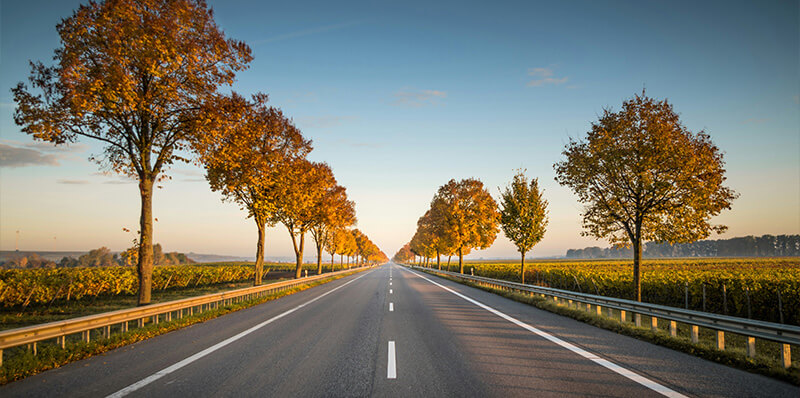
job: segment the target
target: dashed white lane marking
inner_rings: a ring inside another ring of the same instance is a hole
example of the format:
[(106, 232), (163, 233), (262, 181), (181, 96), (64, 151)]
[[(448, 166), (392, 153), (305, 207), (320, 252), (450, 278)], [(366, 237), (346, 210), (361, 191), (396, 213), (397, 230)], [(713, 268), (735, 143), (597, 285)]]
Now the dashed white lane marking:
[(396, 364), (395, 345), (395, 341), (388, 341), (388, 353), (387, 376), (388, 379), (396, 379)]
[(206, 356), (233, 342), (242, 338), (263, 327), (304, 307), (352, 283), (366, 275), (366, 273), (354, 279), (343, 284), (304, 303), (271, 318), (227, 339), (157, 372), (106, 397), (107, 398), (116, 398), (125, 396), (141, 388)]
[(392, 282), (390, 282), (389, 284), (391, 287), (392, 283)]
[(393, 290), (391, 288), (389, 291), (390, 294), (393, 294)]
[(394, 311), (393, 303), (391, 301), (389, 304), (389, 311), (392, 312)]
[(404, 271), (412, 273), (441, 288), (452, 293), (457, 296), (500, 317), (548, 340), (602, 366), (667, 397), (679, 397), (686, 398), (686, 396), (667, 387), (657, 383), (634, 372), (585, 350), (548, 333), (527, 324), (486, 305), (475, 300), (438, 283), (416, 272), (403, 269)]

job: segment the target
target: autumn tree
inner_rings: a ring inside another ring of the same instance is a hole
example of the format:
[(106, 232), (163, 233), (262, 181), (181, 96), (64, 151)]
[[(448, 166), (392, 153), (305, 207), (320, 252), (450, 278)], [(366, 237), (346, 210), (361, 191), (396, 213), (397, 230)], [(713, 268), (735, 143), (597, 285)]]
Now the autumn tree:
[(525, 256), (543, 237), (548, 223), (547, 210), (548, 201), (543, 198), (542, 191), (538, 185), (538, 179), (534, 178), (529, 181), (521, 170), (514, 177), (510, 185), (501, 193), (500, 224), (504, 233), (517, 247), (521, 255), (521, 283), (525, 284)]
[(398, 263), (402, 263), (410, 261), (413, 257), (413, 253), (412, 253), (410, 248), (410, 244), (407, 243), (394, 255), (392, 260)]
[(283, 115), (281, 110), (267, 105), (268, 97), (264, 94), (253, 95), (250, 101), (234, 93), (228, 97), (218, 100), (215, 109), (209, 109), (207, 113), (217, 113), (211, 133), (198, 138), (196, 146), (206, 170), (206, 177), (213, 191), (219, 191), (223, 196), (223, 200), (234, 202), (247, 211), (247, 216), (253, 219), (257, 227), (257, 239), (254, 284), (259, 286), (262, 282), (266, 228), (276, 209), (276, 200), (271, 195), (275, 193), (274, 186), (282, 181), (279, 175), (292, 161), (305, 157), (311, 149), (311, 142), (305, 139), (289, 118)]
[(313, 225), (309, 228), (316, 245), (317, 255), (317, 264), (318, 274), (322, 274), (322, 269), (321, 258), (323, 249), (335, 238), (335, 231), (348, 227), (356, 223), (355, 210), (355, 205), (353, 201), (348, 200), (345, 188), (335, 184), (335, 180), (333, 180), (333, 185), (329, 187), (318, 186), (316, 189), (324, 190), (323, 194), (318, 196), (319, 201), (315, 206), (315, 213)]
[(271, 221), (276, 222), (281, 222), (287, 229), (290, 235), (296, 257), (296, 269), (295, 278), (301, 278), (305, 240), (305, 234), (318, 222), (317, 207), (327, 191), (319, 187), (327, 187), (335, 185), (335, 179), (329, 166), (324, 163), (312, 163), (302, 157), (286, 164), (279, 174), (278, 182), (273, 186), (269, 195), (275, 199), (275, 209)]
[(498, 216), (497, 205), (480, 180), (470, 178), (459, 181), (451, 180), (446, 184), (440, 187), (431, 204), (432, 217), (440, 222), (442, 234), (458, 250), (460, 274), (463, 273), (463, 259), (465, 248), (476, 248), (483, 249), (489, 247), (495, 240), (498, 230)]
[(163, 170), (174, 162), (184, 160), (180, 152), (188, 148), (188, 142), (197, 132), (196, 121), (204, 117), (199, 110), (217, 91), (219, 87), (233, 83), (236, 72), (245, 68), (251, 57), (249, 47), (242, 42), (227, 39), (214, 21), (212, 12), (203, 0), (117, 0), (94, 2), (83, 5), (56, 26), (61, 43), (54, 56), (54, 65), (47, 66), (40, 62), (31, 64), (30, 87), (21, 82), (12, 90), (17, 107), (14, 116), (15, 122), (36, 139), (60, 144), (75, 142), (80, 136), (96, 140), (105, 145), (103, 154), (93, 158), (106, 168), (138, 179), (141, 204), (139, 250), (137, 269), (139, 281), (139, 306), (150, 303), (153, 265), (152, 248), (152, 201), (154, 184), (164, 177)]
[(677, 243), (690, 242), (708, 237), (712, 230), (720, 234), (727, 228), (722, 225), (711, 225), (710, 218), (731, 207), (731, 203), (738, 195), (731, 189), (724, 186), (725, 174), (723, 155), (704, 131), (693, 133), (682, 125), (671, 104), (648, 97), (644, 93), (624, 102), (620, 112), (605, 111), (598, 121), (593, 123), (585, 139), (570, 141), (562, 152), (566, 159), (554, 165), (557, 181), (573, 190), (584, 205), (583, 218), (584, 235), (607, 239), (613, 244), (631, 244), (633, 249), (634, 298), (641, 302), (640, 265), (644, 240)]

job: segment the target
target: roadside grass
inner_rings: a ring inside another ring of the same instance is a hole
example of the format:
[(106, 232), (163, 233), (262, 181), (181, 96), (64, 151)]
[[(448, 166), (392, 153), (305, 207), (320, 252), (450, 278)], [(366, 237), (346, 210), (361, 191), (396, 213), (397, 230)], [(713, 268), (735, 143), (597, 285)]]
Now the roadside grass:
[[(771, 377), (800, 386), (800, 361), (797, 354), (794, 355), (791, 368), (783, 368), (780, 363), (780, 344), (756, 338), (756, 358), (747, 357), (746, 346), (746, 336), (725, 332), (725, 351), (716, 349), (716, 336), (714, 331), (700, 327), (699, 344), (692, 344), (690, 337), (690, 325), (678, 323), (677, 337), (673, 337), (668, 333), (669, 321), (658, 319), (658, 330), (654, 331), (648, 327), (636, 327), (632, 319), (620, 323), (619, 311), (614, 310), (611, 317), (601, 316), (579, 309), (567, 307), (541, 297), (487, 287), (445, 276), (435, 275), (455, 282), (486, 291), (554, 313), (572, 318), (591, 325), (646, 341), (722, 364)], [(641, 315), (641, 325), (650, 325), (651, 317)], [(791, 345), (793, 353), (800, 353), (800, 346)], [(603, 312), (607, 315), (607, 308)]]
[[(149, 319), (142, 328), (130, 328), (127, 332), (121, 332), (121, 325), (116, 325), (112, 328), (110, 337), (104, 336), (100, 330), (92, 330), (89, 343), (82, 341), (80, 335), (67, 336), (64, 350), (59, 346), (55, 339), (37, 342), (35, 353), (31, 345), (16, 347), (4, 350), (6, 358), (0, 368), (0, 386), (39, 373), (124, 346), (208, 320), (320, 285), (353, 274), (358, 270), (351, 273), (338, 275), (301, 285), (294, 288), (249, 300), (223, 306), (200, 313), (169, 321), (162, 320), (156, 324)], [(208, 294), (220, 291), (234, 289), (239, 284), (222, 284), (217, 286), (215, 290), (211, 290), (215, 286), (206, 286), (210, 289), (201, 293), (191, 288), (193, 295)], [(168, 301), (190, 296), (181, 294), (160, 297), (159, 301)], [(110, 306), (103, 307), (95, 306), (104, 310), (91, 313), (104, 312), (127, 307), (114, 308)], [(252, 285), (251, 281), (237, 287), (244, 287)]]

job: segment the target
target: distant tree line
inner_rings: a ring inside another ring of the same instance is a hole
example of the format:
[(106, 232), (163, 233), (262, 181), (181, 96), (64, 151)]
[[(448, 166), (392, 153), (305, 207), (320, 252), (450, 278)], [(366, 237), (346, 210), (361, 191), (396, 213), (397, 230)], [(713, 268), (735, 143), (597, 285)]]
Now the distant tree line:
[[(680, 243), (674, 244), (654, 242), (647, 242), (643, 255), (648, 258), (681, 257), (767, 257), (800, 256), (800, 235), (764, 235), (759, 237), (749, 236), (715, 240), (704, 240), (691, 243)], [(579, 259), (626, 258), (632, 255), (632, 248), (616, 247), (605, 248), (595, 247), (587, 247), (583, 249), (569, 249), (566, 254), (566, 258)]]
[[(24, 255), (15, 256), (4, 262), (0, 263), (0, 268), (45, 268), (68, 267), (95, 267), (120, 266), (132, 266), (136, 265), (137, 259), (130, 256), (138, 251), (129, 250), (121, 253), (113, 253), (106, 247), (102, 247), (97, 249), (92, 250), (87, 253), (76, 258), (69, 256), (65, 256), (58, 262), (46, 259), (35, 253), (31, 253)], [(153, 249), (154, 261), (156, 265), (174, 265), (191, 264), (196, 263), (183, 253), (173, 252), (164, 253), (160, 244), (154, 244)]]

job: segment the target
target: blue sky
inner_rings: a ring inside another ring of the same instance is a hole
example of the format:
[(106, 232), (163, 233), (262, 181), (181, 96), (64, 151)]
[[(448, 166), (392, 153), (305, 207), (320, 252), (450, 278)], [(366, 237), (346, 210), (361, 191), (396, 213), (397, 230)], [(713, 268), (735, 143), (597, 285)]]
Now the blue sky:
[[(416, 220), (426, 209), (436, 189), (451, 178), (479, 177), (496, 197), (518, 168), (526, 168), (530, 176), (539, 177), (550, 203), (550, 229), (533, 256), (561, 255), (569, 248), (605, 244), (580, 235), (580, 205), (569, 191), (555, 184), (552, 166), (570, 137), (581, 137), (606, 106), (618, 109), (623, 101), (645, 88), (650, 96), (670, 99), (689, 130), (706, 130), (726, 155), (729, 185), (742, 195), (716, 221), (731, 227), (723, 237), (757, 234), (800, 233), (800, 102), (798, 2), (495, 2), (489, 3), (447, 2), (264, 2), (231, 0), (211, 2), (218, 23), (228, 36), (248, 42), (255, 58), (248, 70), (240, 74), (234, 88), (243, 93), (266, 92), (314, 142), (313, 160), (328, 162), (357, 205), (359, 225), (390, 257), (414, 232)], [(0, 167), (0, 249), (13, 249), (19, 229), (21, 250), (83, 250), (105, 245), (117, 251), (128, 246), (133, 236), (121, 227), (136, 230), (139, 206), (136, 185), (114, 176), (104, 176), (87, 158), (102, 148), (89, 140), (62, 150), (34, 142), (13, 125), (11, 87), (28, 76), (28, 59), (48, 61), (59, 42), (54, 25), (70, 15), (80, 2), (2, 1), (0, 11), (0, 144), (31, 162)], [(210, 192), (199, 168), (186, 164), (172, 169), (173, 178), (155, 195), (156, 240), (169, 250), (251, 255), (256, 228), (235, 205), (221, 202), (218, 194)], [(287, 256), (291, 253), (287, 232), (279, 226), (268, 235), (267, 256)], [(516, 257), (513, 246), (501, 236), (492, 248), (474, 253), (474, 257)]]

